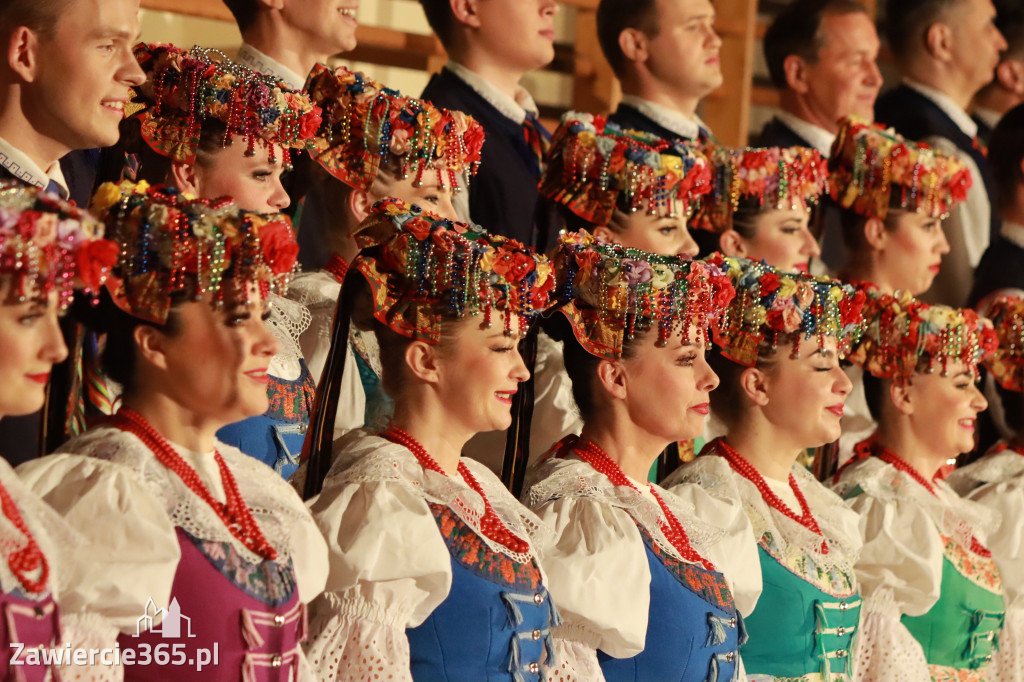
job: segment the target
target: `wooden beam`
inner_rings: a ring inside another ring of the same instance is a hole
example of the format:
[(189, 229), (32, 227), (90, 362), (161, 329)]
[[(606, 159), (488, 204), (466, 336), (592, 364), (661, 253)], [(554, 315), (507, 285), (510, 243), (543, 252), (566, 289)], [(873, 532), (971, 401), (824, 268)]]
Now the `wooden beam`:
[(233, 22), (233, 17), (227, 7), (221, 0), (141, 0), (141, 8), (151, 10), (164, 11), (191, 16)]
[(571, 107), (576, 110), (596, 113), (609, 111), (612, 105), (611, 99), (614, 91), (614, 79), (603, 57), (597, 37), (596, 18), (596, 11), (592, 9), (577, 8), (575, 32), (576, 37), (573, 67), (573, 87)]

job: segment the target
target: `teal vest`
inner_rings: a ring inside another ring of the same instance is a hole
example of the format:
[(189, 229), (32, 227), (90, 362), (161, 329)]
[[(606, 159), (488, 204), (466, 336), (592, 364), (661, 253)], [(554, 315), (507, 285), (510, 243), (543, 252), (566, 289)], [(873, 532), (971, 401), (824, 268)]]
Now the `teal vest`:
[[(975, 670), (986, 667), (998, 645), (998, 633), (1002, 626), (1005, 613), (1004, 601), (1000, 591), (991, 591), (977, 584), (961, 573), (949, 556), (950, 542), (943, 563), (940, 599), (928, 612), (921, 616), (902, 616), (902, 622), (922, 646), (928, 665)], [(991, 559), (968, 555), (960, 549), (960, 555), (968, 557), (974, 569), (997, 571)], [(997, 578), (995, 589), (999, 590)]]
[(831, 595), (791, 571), (774, 558), (763, 546), (759, 546), (763, 589), (755, 609), (744, 621), (749, 639), (740, 651), (747, 673), (771, 675), (778, 677), (797, 677), (817, 673), (829, 680), (827, 673), (851, 675), (853, 639), (859, 624), (861, 600), (856, 591), (844, 598)]

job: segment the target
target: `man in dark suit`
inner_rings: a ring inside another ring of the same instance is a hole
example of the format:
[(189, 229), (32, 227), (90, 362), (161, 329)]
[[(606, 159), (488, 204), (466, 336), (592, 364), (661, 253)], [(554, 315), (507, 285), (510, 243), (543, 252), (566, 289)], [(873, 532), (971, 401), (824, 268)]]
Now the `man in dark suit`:
[(262, 0), (225, 0), (244, 39), (236, 59), (255, 71), (273, 76), (283, 81), (294, 90), (301, 90), (310, 71), (316, 63), (325, 63), (333, 55), (350, 51), (356, 47), (357, 12), (358, 0), (285, 0), (270, 2)]
[(541, 159), (551, 136), (538, 119), (538, 108), (529, 93), (519, 84), (525, 74), (548, 65), (554, 58), (554, 16), (558, 8), (557, 0), (420, 0), (430, 25), (444, 46), (450, 60), (441, 72), (432, 77), (421, 97), (440, 107), (468, 112), (483, 126), (485, 137), (479, 170), (469, 184), (468, 217), (489, 230), (544, 249), (553, 243), (559, 227), (551, 203), (541, 200), (537, 187), (541, 170)]
[(1024, 102), (1024, 7), (1019, 0), (994, 0), (997, 12), (996, 25), (1006, 41), (1008, 46), (1002, 55), (994, 77), (975, 97), (972, 117), (978, 125), (978, 137), (989, 147), (993, 130), (1004, 113)]
[[(243, 39), (236, 60), (255, 71), (277, 78), (294, 90), (301, 91), (312, 68), (318, 63), (327, 63), (331, 56), (353, 50), (357, 44), (357, 0), (326, 0), (223, 0), (234, 17)], [(299, 260), (305, 270), (318, 270), (324, 266), (331, 252), (323, 237), (323, 225), (331, 223), (333, 193), (336, 181), (320, 170), (305, 152), (294, 152), (292, 158), (293, 168), (281, 178), (291, 202), (287, 212), (293, 219), (300, 248)]]
[(666, 139), (710, 139), (711, 131), (696, 113), (700, 101), (723, 82), (719, 55), (721, 40), (714, 29), (715, 11), (710, 0), (601, 0), (597, 13), (597, 31), (601, 49), (622, 86), (622, 101), (609, 120), (625, 128), (641, 130)]
[(853, 115), (872, 121), (874, 104), (882, 84), (882, 78), (877, 66), (880, 43), (873, 23), (863, 6), (853, 0), (796, 0), (778, 15), (766, 32), (764, 43), (765, 56), (773, 83), (780, 93), (780, 111), (764, 128), (756, 142), (759, 146), (806, 146), (815, 148), (823, 154), (829, 154), (841, 118)]
[(115, 144), (119, 135), (118, 127), (131, 87), (143, 83), (144, 77), (132, 54), (132, 47), (139, 35), (138, 0), (64, 0), (42, 3), (31, 0), (5, 0), (0, 7), (0, 29), (6, 58), (0, 66), (0, 166), (5, 174), (41, 188), (49, 187), (66, 197), (69, 191), (58, 160), (75, 149), (92, 149)]
[[(780, 93), (780, 110), (763, 129), (754, 144), (761, 146), (802, 146), (815, 148), (825, 156), (829, 155), (841, 118), (853, 115), (872, 121), (874, 102), (883, 83), (877, 64), (880, 43), (874, 24), (863, 6), (853, 0), (796, 0), (776, 16), (764, 37), (764, 52), (773, 83)], [(833, 270), (841, 269), (846, 259), (846, 248), (842, 236), (839, 210), (826, 198), (817, 210), (815, 216), (824, 262)]]
[[(0, 177), (11, 178), (70, 197), (71, 189), (59, 161), (75, 150), (89, 150), (114, 144), (118, 139), (118, 127), (131, 87), (143, 83), (144, 77), (131, 51), (139, 35), (139, 0), (60, 0), (44, 3), (37, 0), (4, 0), (0, 5), (0, 31), (5, 59), (0, 64)], [(38, 454), (40, 414), (0, 423), (0, 453), (15, 463)], [(64, 163), (73, 164), (89, 160), (75, 154)], [(83, 186), (75, 198), (87, 197), (91, 187)], [(60, 374), (55, 367), (53, 382)]]
[(1024, 103), (1007, 112), (994, 129), (989, 160), (992, 172), (997, 202), (994, 206), (1001, 218), (1000, 232), (986, 250), (975, 272), (974, 284), (968, 303), (973, 307), (994, 293), (1006, 293), (1024, 297)]
[(984, 147), (977, 138), (977, 125), (967, 113), (967, 107), (980, 89), (990, 82), (1006, 44), (995, 24), (996, 12), (991, 0), (897, 0), (888, 3), (885, 33), (903, 80), (901, 85), (880, 97), (876, 105), (876, 120), (893, 127), (906, 138), (926, 143), (956, 156), (967, 165), (974, 179), (967, 201), (960, 204), (942, 224), (951, 248), (932, 287), (925, 296), (926, 300), (957, 306), (964, 304), (972, 282), (973, 270), (990, 241), (998, 232), (998, 212), (993, 210), (993, 180), (985, 156)]

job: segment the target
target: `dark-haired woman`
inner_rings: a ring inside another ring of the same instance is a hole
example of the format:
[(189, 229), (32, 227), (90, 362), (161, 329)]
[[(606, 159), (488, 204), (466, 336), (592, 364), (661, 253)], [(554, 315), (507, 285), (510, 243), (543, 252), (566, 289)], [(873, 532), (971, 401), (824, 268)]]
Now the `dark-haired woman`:
[(866, 332), (850, 358), (865, 371), (865, 389), (879, 430), (857, 446), (855, 458), (837, 474), (834, 488), (859, 515), (864, 546), (855, 568), (864, 594), (864, 613), (857, 654), (858, 680), (992, 682), (1000, 677), (989, 674), (989, 663), (997, 649), (1005, 612), (1000, 571), (984, 542), (997, 523), (997, 515), (981, 505), (959, 497), (937, 475), (946, 461), (974, 448), (977, 417), (988, 405), (976, 384), (979, 361), (997, 346), (992, 326), (973, 311), (923, 304), (906, 295), (894, 296), (875, 291), (866, 308)]
[(827, 188), (827, 162), (816, 150), (802, 147), (733, 149), (714, 147), (707, 150), (712, 168), (712, 189), (695, 221), (697, 225), (718, 235), (719, 248), (724, 255), (762, 261), (784, 272), (809, 272), (812, 259), (820, 255), (818, 244), (809, 227), (811, 211)]
[[(321, 121), (320, 111), (306, 95), (289, 90), (284, 84), (231, 61), (218, 52), (197, 47), (187, 51), (168, 44), (138, 44), (134, 53), (148, 80), (137, 89), (135, 101), (144, 107), (123, 123), (129, 134), (118, 150), (132, 158), (133, 173), (153, 184), (165, 183), (197, 198), (211, 200), (226, 196), (232, 198), (239, 209), (261, 213), (275, 213), (289, 207), (290, 199), (282, 184), (282, 175), (289, 166), (292, 151), (310, 148)], [(266, 413), (224, 427), (217, 437), (271, 466), (286, 478), (296, 469), (315, 388), (313, 379), (302, 358), (298, 338), (310, 323), (310, 314), (302, 305), (276, 295), (268, 297), (269, 323), (280, 348), (269, 364), (267, 389), (269, 404)]]
[(564, 438), (531, 474), (535, 481), (526, 494), (529, 504), (556, 533), (555, 543), (544, 555), (552, 594), (565, 622), (554, 632), (561, 665), (549, 680), (693, 681), (745, 679), (737, 648), (744, 639), (742, 619), (754, 607), (760, 587), (754, 538), (739, 506), (712, 498), (693, 485), (675, 495), (646, 480), (651, 465), (669, 443), (700, 434), (708, 408), (708, 395), (719, 381), (704, 359), (709, 323), (733, 294), (730, 283), (718, 270), (701, 262), (656, 255), (597, 242), (585, 232), (562, 236), (555, 258), (557, 276), (567, 303), (551, 321), (565, 348), (565, 363), (583, 422), (582, 433)]
[[(314, 103), (323, 108), (323, 125), (312, 156), (328, 175), (321, 189), (330, 197), (330, 222), (305, 226), (304, 231), (317, 232), (329, 257), (322, 271), (298, 274), (289, 290), (289, 297), (308, 308), (312, 319), (300, 339), (303, 356), (315, 382), (320, 380), (330, 347), (334, 318), (345, 273), (359, 250), (353, 232), (378, 201), (389, 197), (420, 206), (443, 219), (458, 220), (453, 199), (467, 189), (478, 166), (484, 138), (482, 127), (465, 113), (438, 108), (421, 99), (407, 97), (358, 72), (341, 67), (332, 70), (320, 65), (310, 75), (306, 90)], [(381, 426), (392, 408), (380, 385), (381, 366), (373, 335), (353, 330), (351, 350), (346, 357), (345, 381), (334, 426), (335, 437), (365, 425)]]
[(516, 345), (534, 314), (544, 309), (554, 284), (547, 259), (511, 240), (486, 234), (474, 226), (446, 221), (390, 199), (377, 205), (357, 235), (363, 249), (348, 274), (359, 285), (357, 324), (374, 331), (380, 348), (384, 387), (394, 400), (394, 417), (382, 433), (357, 429), (337, 441), (332, 465), (311, 508), (330, 546), (330, 574), (325, 592), (311, 607), (309, 655), (322, 680), (390, 679), (397, 680), (538, 682), (552, 664), (551, 627), (557, 623), (533, 535), (544, 536), (540, 521), (514, 499), (486, 466), (461, 456), (462, 447), (476, 432), (507, 429), (513, 395), (529, 375)]
[[(1006, 614), (999, 636), (999, 650), (993, 657), (989, 678), (1003, 682), (1022, 682), (1024, 678), (1024, 563), (1024, 529), (1019, 522), (1024, 513), (1024, 412), (1021, 408), (1020, 395), (1024, 390), (1024, 300), (1017, 296), (1000, 295), (989, 301), (984, 310), (985, 316), (992, 321), (998, 340), (998, 348), (983, 359), (986, 368), (1003, 391), (1006, 424), (1012, 435), (996, 444), (981, 458), (952, 472), (946, 480), (956, 493), (998, 513), (999, 519), (987, 532), (985, 544), (999, 568)], [(1014, 396), (1015, 400), (1005, 400), (1007, 394)]]
[(697, 483), (713, 496), (740, 502), (753, 527), (764, 588), (756, 607), (746, 620), (749, 641), (741, 648), (749, 679), (759, 682), (782, 682), (794, 679), (823, 682), (851, 679), (853, 646), (861, 603), (854, 566), (861, 543), (856, 515), (795, 460), (806, 450), (836, 440), (850, 383), (838, 363), (859, 329), (863, 296), (833, 281), (785, 273), (759, 263), (725, 258), (722, 262), (738, 292), (715, 332), (716, 355), (712, 365), (721, 375), (721, 385), (711, 396), (711, 408), (727, 427), (725, 436), (711, 441), (693, 462), (685, 464), (664, 482), (669, 491), (677, 491), (679, 485)]
[[(103, 185), (94, 198), (93, 209), (104, 216), (110, 236), (122, 253), (107, 286), (102, 330), (108, 338), (101, 365), (124, 389), (121, 408), (109, 421), (68, 442), (61, 453), (25, 464), (18, 473), (98, 549), (113, 568), (89, 572), (90, 606), (120, 631), (120, 648), (137, 650), (136, 664), (123, 667), (125, 680), (314, 680), (299, 646), (305, 635), (305, 604), (321, 591), (326, 577), (326, 545), (295, 491), (267, 467), (215, 439), (220, 426), (266, 410), (266, 371), (277, 345), (263, 321), (265, 293), (281, 287), (294, 265), (294, 242), (287, 219), (241, 212), (227, 200), (211, 203), (186, 199), (172, 189)], [(182, 634), (171, 659), (141, 656), (144, 646), (153, 652), (178, 625)], [(199, 667), (203, 649), (216, 653), (218, 666)], [(160, 630), (152, 629), (154, 615), (158, 608), (166, 612)]]
[[(972, 181), (970, 174), (959, 160), (927, 147), (905, 139), (889, 130), (852, 118), (843, 121), (829, 160), (831, 196), (842, 209), (841, 216), (848, 260), (838, 275), (843, 281), (875, 288), (890, 295), (900, 290), (912, 296), (920, 296), (929, 290), (950, 247), (942, 227), (943, 220), (956, 205), (964, 200)], [(842, 424), (839, 455), (840, 464), (848, 461), (856, 444), (870, 435), (876, 426), (865, 403), (863, 373), (857, 366), (847, 369), (854, 386)]]
[(894, 132), (856, 119), (845, 119), (842, 124), (829, 160), (831, 197), (843, 208), (843, 230), (850, 258), (840, 275), (844, 281), (872, 284), (885, 293), (903, 291), (917, 297), (929, 290), (939, 270), (943, 256), (951, 249), (942, 229), (942, 222), (954, 206), (963, 201), (972, 182), (969, 171), (955, 158), (905, 139)]
[[(604, 242), (618, 244), (641, 253), (694, 257), (699, 249), (686, 224), (710, 188), (708, 161), (698, 149), (686, 144), (668, 141), (644, 132), (623, 129), (597, 116), (571, 111), (564, 116), (547, 153), (539, 191), (557, 204), (571, 229), (583, 229)], [(570, 381), (564, 370), (561, 345), (553, 342), (547, 333), (539, 334), (535, 381), (536, 401), (532, 419), (530, 451), (536, 461), (565, 435), (578, 433), (582, 425)]]
[[(103, 225), (85, 211), (33, 187), (9, 182), (0, 184), (0, 417), (30, 414), (43, 408), (51, 367), (68, 355), (57, 317), (69, 304), (78, 285), (86, 296), (95, 296), (117, 257), (117, 245), (103, 239)], [(40, 658), (40, 649), (61, 650), (64, 646), (112, 648), (116, 634), (88, 609), (89, 589), (87, 574), (103, 559), (19, 479), (6, 460), (0, 459), (0, 630), (0, 643), (5, 653), (0, 658), (0, 679), (35, 681), (56, 680), (59, 668)], [(88, 665), (60, 671), (61, 679), (109, 680), (104, 666)]]

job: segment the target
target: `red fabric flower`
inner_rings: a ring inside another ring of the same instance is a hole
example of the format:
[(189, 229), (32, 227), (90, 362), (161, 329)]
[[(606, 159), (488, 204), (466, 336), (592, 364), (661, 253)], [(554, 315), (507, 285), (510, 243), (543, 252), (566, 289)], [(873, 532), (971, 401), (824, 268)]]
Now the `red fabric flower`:
[(404, 223), (404, 227), (417, 241), (424, 241), (431, 235), (431, 222), (422, 217), (415, 217)]
[(77, 259), (78, 263), (79, 279), (87, 288), (95, 290), (99, 288), (110, 271), (117, 263), (119, 252), (119, 246), (111, 241), (103, 239), (89, 242), (80, 247)]
[(463, 136), (463, 140), (466, 147), (467, 153), (466, 163), (469, 164), (481, 161), (481, 151), (485, 138), (482, 126), (471, 126)]
[(721, 310), (729, 306), (732, 301), (735, 297), (735, 290), (731, 280), (727, 275), (715, 275), (710, 278), (711, 285), (714, 289), (713, 302), (713, 308)]
[(973, 185), (973, 179), (968, 169), (963, 168), (950, 180), (949, 189), (952, 196), (957, 202), (961, 202), (967, 199), (968, 192)]
[(762, 297), (767, 295), (779, 289), (781, 285), (779, 276), (774, 272), (766, 272), (761, 276), (759, 280)]
[(260, 238), (264, 260), (275, 275), (291, 272), (297, 260), (299, 248), (294, 235), (288, 223), (284, 221), (273, 221), (263, 225), (260, 230)]
[(511, 283), (518, 283), (535, 268), (535, 263), (533, 257), (525, 253), (506, 250), (503, 249), (496, 260), (493, 267), (493, 271), (497, 274), (502, 276)]
[(299, 129), (300, 129), (299, 135), (301, 138), (308, 139), (314, 137), (320, 128), (322, 120), (320, 107), (316, 106), (301, 117)]
[(840, 308), (842, 323), (845, 326), (857, 322), (861, 315), (866, 302), (866, 296), (863, 290), (858, 289), (853, 297), (844, 297), (840, 303)]

